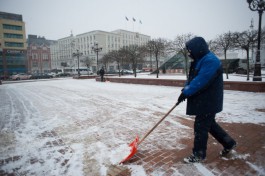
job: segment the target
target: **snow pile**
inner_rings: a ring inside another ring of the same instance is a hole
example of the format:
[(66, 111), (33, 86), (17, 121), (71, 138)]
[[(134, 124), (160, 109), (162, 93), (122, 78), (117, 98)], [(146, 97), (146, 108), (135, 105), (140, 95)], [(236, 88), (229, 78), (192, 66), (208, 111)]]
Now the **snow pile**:
[(110, 152), (110, 160), (112, 164), (118, 164), (124, 159), (131, 153), (131, 147), (127, 146), (129, 145), (123, 144), (121, 145), (115, 150)]
[(202, 173), (202, 175), (209, 176), (214, 176), (214, 174), (204, 166), (200, 163), (195, 163), (197, 164), (194, 164), (196, 168), (197, 168), (200, 173)]
[(127, 167), (131, 170), (131, 174), (133, 174), (130, 176), (143, 176), (147, 176), (147, 175), (143, 167), (138, 165), (130, 165)]
[[(182, 80), (186, 80), (187, 78), (187, 76), (182, 74), (159, 74), (159, 78), (156, 78), (157, 75), (155, 74), (151, 74), (148, 72), (138, 73), (136, 77), (142, 79), (140, 78), (157, 79), (167, 79)], [(231, 74), (229, 74), (228, 79), (226, 79), (226, 75), (224, 72), (223, 76), (223, 80), (226, 81), (233, 81), (248, 82), (252, 81), (253, 77), (253, 75), (250, 75), (249, 79), (251, 80), (247, 81), (247, 75)], [(122, 77), (130, 78), (134, 78), (134, 75), (123, 75)], [(265, 71), (262, 72), (263, 77), (262, 82), (265, 82), (265, 78), (264, 73)]]
[(223, 160), (247, 160), (248, 157), (250, 157), (250, 154), (240, 154), (238, 153), (234, 150), (232, 150), (228, 157), (222, 157)]

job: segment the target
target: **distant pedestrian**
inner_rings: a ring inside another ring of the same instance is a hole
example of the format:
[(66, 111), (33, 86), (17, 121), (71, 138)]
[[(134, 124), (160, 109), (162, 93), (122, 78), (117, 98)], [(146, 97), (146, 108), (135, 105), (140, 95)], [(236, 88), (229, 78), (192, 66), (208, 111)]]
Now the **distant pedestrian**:
[(104, 73), (105, 75), (104, 67), (102, 67), (99, 72), (99, 73), (101, 77), (101, 82), (104, 82)]
[(227, 155), (232, 149), (236, 147), (236, 143), (234, 139), (230, 137), (224, 129), (216, 123), (215, 118), (216, 113), (221, 112), (223, 108), (223, 72), (222, 65), (219, 59), (208, 49), (208, 45), (202, 37), (195, 37), (186, 43), (186, 48), (189, 53), (189, 57), (193, 59), (191, 63), (188, 79), (178, 99), (178, 102), (183, 102), (187, 97), (187, 104), (186, 115), (195, 115), (194, 130), (194, 145), (192, 154), (188, 157), (184, 158), (184, 162), (189, 163), (194, 163), (203, 161), (206, 157), (207, 144), (208, 138), (208, 133), (210, 133), (217, 141), (223, 145), (224, 149), (220, 153), (221, 157)]

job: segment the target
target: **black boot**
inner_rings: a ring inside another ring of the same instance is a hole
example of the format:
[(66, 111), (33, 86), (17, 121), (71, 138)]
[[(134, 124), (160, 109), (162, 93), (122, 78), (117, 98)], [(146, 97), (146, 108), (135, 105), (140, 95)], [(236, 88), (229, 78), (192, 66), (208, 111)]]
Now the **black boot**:
[(227, 148), (225, 148), (220, 152), (220, 156), (222, 156), (223, 157), (228, 155), (231, 151), (232, 150), (237, 146), (237, 144), (235, 141), (234, 143), (231, 147)]

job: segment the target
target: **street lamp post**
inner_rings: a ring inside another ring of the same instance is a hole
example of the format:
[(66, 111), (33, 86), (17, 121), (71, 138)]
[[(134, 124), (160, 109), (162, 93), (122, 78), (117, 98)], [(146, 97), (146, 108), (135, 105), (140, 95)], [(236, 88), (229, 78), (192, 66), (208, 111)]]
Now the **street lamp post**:
[(101, 50), (102, 52), (102, 47), (100, 47), (99, 48), (98, 43), (95, 43), (93, 47), (92, 45), (92, 49), (95, 53), (96, 52), (97, 55), (97, 59), (96, 68), (98, 74), (98, 54)]
[(254, 60), (254, 53), (253, 48), (254, 50), (253, 45), (254, 45), (253, 42), (253, 35), (254, 21), (252, 17), (251, 22), (250, 28), (251, 30), (251, 37), (252, 35), (251, 40), (252, 43), (251, 46), (252, 44), (251, 49), (251, 54), (252, 52), (251, 58), (253, 62)]
[(80, 53), (78, 49), (77, 48), (77, 52), (72, 54), (74, 56), (72, 57), (77, 57), (78, 61), (78, 77), (80, 77), (80, 73), (79, 64), (79, 57), (83, 55), (83, 53)]
[(254, 71), (253, 81), (262, 81), (261, 70), (260, 53), (260, 49), (261, 31), (261, 23), (263, 11), (265, 10), (265, 1), (263, 0), (247, 0), (249, 7), (251, 11), (258, 11), (259, 15), (259, 20), (258, 37), (258, 44), (256, 58), (255, 66)]

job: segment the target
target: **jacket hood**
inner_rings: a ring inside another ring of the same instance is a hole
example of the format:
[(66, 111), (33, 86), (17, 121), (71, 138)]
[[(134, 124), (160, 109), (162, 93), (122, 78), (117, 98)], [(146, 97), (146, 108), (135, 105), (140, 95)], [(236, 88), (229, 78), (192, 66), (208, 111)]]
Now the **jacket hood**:
[(190, 53), (192, 58), (196, 60), (198, 60), (202, 58), (202, 57), (210, 52), (208, 48), (208, 46), (205, 40), (203, 39), (205, 38), (199, 37), (194, 37), (193, 39), (189, 40), (186, 44), (186, 48)]

